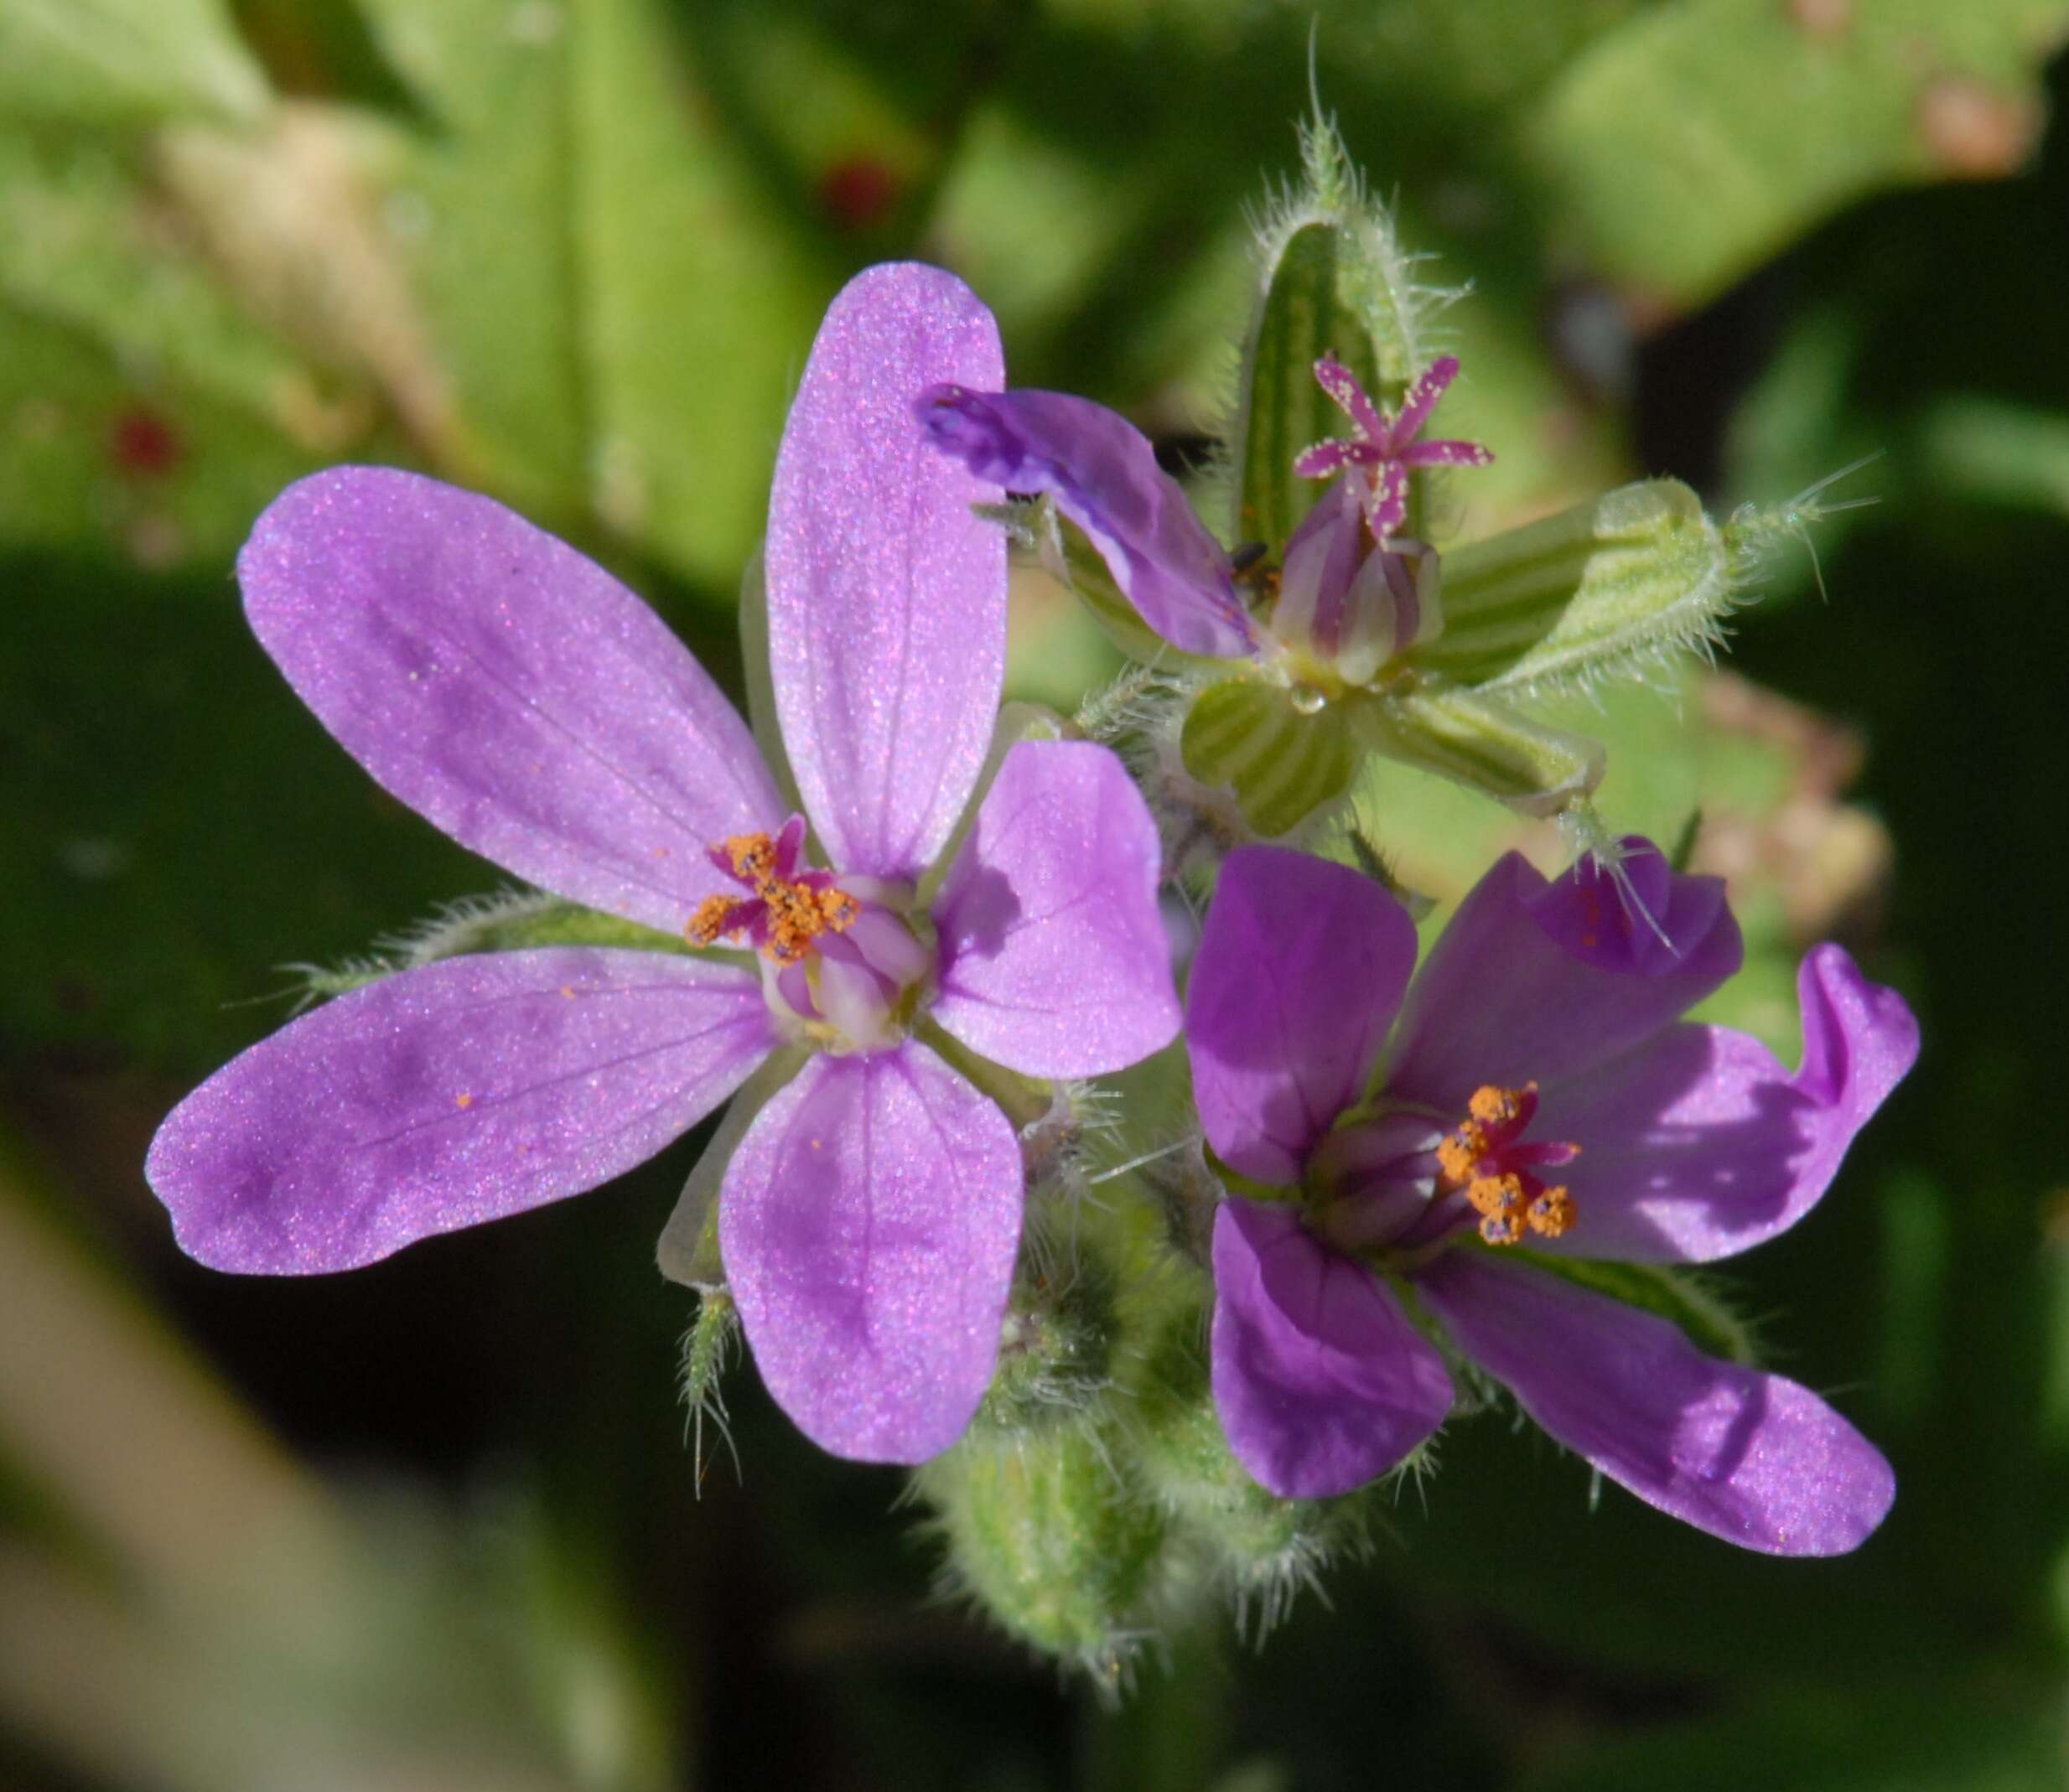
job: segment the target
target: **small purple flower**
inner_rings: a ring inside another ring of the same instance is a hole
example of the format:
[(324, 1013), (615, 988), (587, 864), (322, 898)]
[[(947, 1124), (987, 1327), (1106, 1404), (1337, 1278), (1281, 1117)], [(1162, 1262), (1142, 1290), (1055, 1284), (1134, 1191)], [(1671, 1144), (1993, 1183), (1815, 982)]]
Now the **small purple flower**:
[(1446, 1417), (1454, 1392), (1443, 1359), (1408, 1315), (1433, 1318), (1548, 1432), (1642, 1499), (1728, 1541), (1776, 1554), (1826, 1555), (1852, 1550), (1877, 1526), (1895, 1493), (1885, 1460), (1823, 1401), (1791, 1380), (1704, 1355), (1670, 1322), (1590, 1291), (1551, 1266), (1561, 1257), (1687, 1264), (1733, 1256), (1795, 1225), (1828, 1187), (1849, 1142), (1916, 1059), (1917, 1027), (1900, 997), (1867, 981), (1837, 945), (1815, 948), (1799, 972), (1804, 1055), (1793, 1076), (1752, 1038), (1678, 1018), (1737, 971), (1743, 947), (1717, 880), (1672, 874), (1655, 848), (1632, 841), (1626, 891), (1592, 862), (1548, 884), (1518, 855), (1502, 858), (1470, 893), (1413, 982), (1417, 935), (1402, 904), (1371, 879), (1324, 860), (1269, 847), (1242, 848), (1226, 859), (1191, 975), (1186, 1028), (1200, 1120), (1215, 1153), (1260, 1199), (1232, 1196), (1216, 1215), (1212, 1388), (1232, 1448), (1263, 1485), (1284, 1497), (1322, 1497), (1352, 1489), (1400, 1463)]
[[(923, 1460), (960, 1434), (988, 1383), (1019, 1233), (1024, 1178), (1019, 1139), (1003, 1111), (915, 1033), (938, 1028), (982, 1056), (1037, 1079), (1093, 1075), (1132, 1064), (1169, 1041), (1180, 1021), (1158, 905), (1155, 829), (1117, 759), (1090, 743), (1024, 742), (1011, 748), (966, 824), (993, 734), (1004, 661), (1004, 546), (971, 510), (998, 492), (931, 451), (911, 422), (913, 396), (943, 378), (997, 385), (1003, 373), (992, 316), (952, 276), (910, 263), (865, 271), (833, 302), (782, 438), (767, 538), (768, 623), (775, 707), (806, 816), (791, 815), (739, 715), (650, 609), (595, 565), (490, 500), (400, 471), (341, 469), (293, 485), (262, 517), (238, 563), (251, 623), (298, 694), (381, 785), (461, 842), (531, 883), (704, 945), (731, 939), (754, 956), (568, 948), (457, 957), (388, 978), (323, 1007), (243, 1054), (180, 1105), (155, 1137), (146, 1171), (190, 1256), (233, 1271), (307, 1274), (366, 1264), (424, 1236), (516, 1213), (596, 1186), (645, 1160), (716, 1108), (779, 1046), (817, 1047), (748, 1123), (724, 1174), (718, 1222), (726, 1269), (762, 1375), (780, 1404), (824, 1448), (863, 1460)], [(921, 879), (954, 847), (937, 893), (922, 901)], [(806, 817), (825, 862), (804, 857)]]
[(1417, 440), (1436, 406), (1459, 372), (1460, 362), (1449, 355), (1438, 359), (1412, 387), (1397, 417), (1390, 417), (1377, 409), (1355, 376), (1332, 355), (1325, 355), (1315, 364), (1315, 380), (1351, 421), (1352, 436), (1317, 443), (1296, 458), (1293, 469), (1301, 478), (1325, 479), (1356, 469), (1364, 475), (1366, 514), (1372, 533), (1383, 544), (1390, 540), (1406, 518), (1408, 474), (1413, 468), (1441, 465), (1486, 466), (1492, 463), (1492, 453), (1481, 445), (1462, 440)]
[(1493, 457), (1476, 443), (1415, 439), (1459, 366), (1444, 356), (1416, 384), (1397, 419), (1383, 416), (1341, 364), (1327, 355), (1315, 364), (1315, 379), (1351, 417), (1353, 437), (1310, 447), (1294, 464), (1301, 476), (1339, 475), (1286, 542), (1267, 544), (1281, 557), (1263, 629), (1243, 606), (1231, 559), (1191, 508), (1181, 487), (1159, 467), (1149, 441), (1117, 414), (1081, 397), (1041, 391), (984, 391), (945, 382), (920, 395), (918, 415), (934, 443), (976, 475), (1015, 492), (1047, 495), (1098, 550), (1121, 593), (1156, 634), (1185, 654), (1228, 660), (1285, 658), (1288, 675), (1363, 685), (1394, 656), (1440, 630), (1436, 556), (1425, 544), (1393, 537), (1404, 517), (1408, 469), (1437, 464), (1486, 465)]

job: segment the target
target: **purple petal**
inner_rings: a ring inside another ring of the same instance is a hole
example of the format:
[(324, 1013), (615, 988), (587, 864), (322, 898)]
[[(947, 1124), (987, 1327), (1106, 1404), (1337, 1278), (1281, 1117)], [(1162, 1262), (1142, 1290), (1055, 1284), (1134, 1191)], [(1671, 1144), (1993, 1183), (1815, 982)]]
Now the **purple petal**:
[(1829, 1186), (1852, 1140), (1916, 1059), (1917, 1023), (1897, 994), (1867, 981), (1843, 949), (1826, 945), (1807, 955), (1798, 974), (1804, 1044), (1802, 1068), (1792, 1077), (1760, 1042), (1727, 1028), (1683, 1025), (1573, 1082), (1545, 1090), (1532, 1136), (1579, 1142), (1583, 1154), (1558, 1175), (1572, 1190), (1579, 1218), (1569, 1233), (1540, 1247), (1569, 1255), (1637, 1261), (1700, 1261), (1735, 1255), (1790, 1228), (1807, 1212)]
[(1348, 416), (1360, 443), (1371, 444), (1382, 453), (1388, 433), (1386, 422), (1354, 375), (1330, 354), (1325, 354), (1313, 365), (1314, 377), (1325, 392)]
[(293, 484), (261, 516), (237, 562), (247, 614), (257, 637), (319, 720), (385, 788), (459, 842), (523, 878), (576, 900), (675, 932), (703, 897), (726, 886), (706, 849), (726, 835), (780, 826), (784, 813), (744, 723), (692, 656), (645, 603), (578, 552), (493, 501), (408, 472), (345, 467)]
[(1216, 1404), (1232, 1448), (1247, 1472), (1268, 1491), (1286, 1498), (1325, 1498), (1347, 1492), (1387, 1472), (1433, 1432), (1449, 1411), (1454, 1391), (1439, 1355), (1413, 1328), (1372, 1270), (1330, 1251), (1303, 1228), (1295, 1210), (1231, 1199), (1216, 1214), (1212, 1250), (1216, 1296), (1211, 1340), (1211, 1378)]
[(559, 949), (457, 957), (383, 980), (318, 1008), (243, 1053), (175, 1108), (153, 1139), (145, 1170), (188, 1254), (220, 1270), (300, 1275), (347, 1269), (380, 1259), (421, 1238), (511, 1215), (595, 1187), (646, 1159), (725, 1100), (776, 1042), (756, 978), (731, 967), (636, 950)]
[(1099, 550), (1121, 591), (1155, 633), (1182, 651), (1214, 658), (1249, 657), (1257, 651), (1257, 634), (1237, 598), (1227, 556), (1195, 513), (1179, 484), (1159, 468), (1149, 439), (1117, 414), (1081, 397), (1046, 391), (968, 390), (964, 383), (941, 386), (926, 394), (919, 415), (936, 445), (978, 476), (1015, 492), (1048, 494)]
[(1390, 454), (1401, 457), (1428, 422), (1442, 397), (1457, 376), (1460, 365), (1456, 357), (1447, 355), (1438, 358), (1418, 380), (1405, 397), (1402, 410), (1386, 433), (1386, 443)]
[(1224, 862), (1194, 966), (1187, 998), (1186, 1032), (1198, 1111), (1214, 1152), (1242, 1175), (1277, 1186), (1296, 1182), (1308, 1150), (1360, 1095), (1413, 968), (1417, 934), (1403, 907), (1381, 885), (1344, 867), (1298, 852), (1262, 847), (1239, 848)]
[(1112, 1071), (1137, 1062), (1170, 1042), (1180, 1025), (1169, 942), (1158, 902), (1161, 852), (1154, 822), (1119, 760), (1106, 748), (1086, 743), (1022, 742), (1009, 750), (934, 909), (941, 951), (940, 994), (931, 1012), (941, 1026), (988, 1059), (1032, 1075), (1077, 1077)]
[(1683, 966), (1692, 946), (1709, 938), (1726, 907), (1725, 888), (1718, 878), (1677, 876), (1656, 846), (1640, 836), (1629, 836), (1619, 842), (1622, 856), (1613, 868), (1587, 854), (1530, 902), (1530, 910), (1542, 929), (1576, 959), (1605, 970), (1660, 976)]
[(1788, 1556), (1836, 1556), (1857, 1547), (1880, 1523), (1894, 1499), (1894, 1476), (1881, 1453), (1823, 1401), (1792, 1380), (1703, 1355), (1670, 1322), (1582, 1289), (1544, 1271), (1500, 1261), (1472, 1246), (1450, 1252), (1424, 1270), (1418, 1291), (1469, 1354), (1511, 1389), (1527, 1414), (1548, 1432), (1649, 1504), (1702, 1530), (1749, 1549)]
[(1413, 443), (1401, 451), (1397, 459), (1403, 466), (1448, 465), (1484, 467), (1491, 464), (1495, 456), (1483, 444), (1457, 439), (1433, 439)]
[(911, 880), (941, 852), (964, 807), (988, 749), (1003, 676), (1006, 615), (1005, 536), (970, 507), (1000, 499), (1000, 490), (931, 451), (912, 413), (920, 391), (942, 379), (996, 385), (1003, 380), (1003, 355), (992, 314), (959, 279), (936, 268), (905, 262), (865, 269), (836, 297), (822, 325), (784, 433), (772, 491), (765, 561), (769, 642), (777, 713), (796, 780), (823, 847), (841, 871)]
[(854, 1459), (914, 1463), (940, 1453), (965, 1429), (990, 1380), (1019, 1239), (1024, 1176), (1018, 1138), (998, 1108), (926, 1050), (910, 1042), (892, 1052), (859, 1057), (817, 1056), (766, 1106), (741, 1143), (724, 1178), (719, 1213), (721, 1251), (758, 1367), (771, 1393), (803, 1431), (829, 1452)]
[[(1648, 899), (1669, 940), (1661, 945), (1580, 875), (1572, 872), (1550, 885), (1525, 860), (1512, 852), (1496, 863), (1462, 902), (1409, 990), (1389, 1057), (1389, 1090), (1453, 1113), (1484, 1083), (1509, 1087), (1574, 1078), (1661, 1032), (1735, 972), (1744, 956), (1739, 932), (1715, 879), (1683, 878), (1664, 870)], [(1643, 895), (1651, 876), (1641, 861), (1636, 868)]]

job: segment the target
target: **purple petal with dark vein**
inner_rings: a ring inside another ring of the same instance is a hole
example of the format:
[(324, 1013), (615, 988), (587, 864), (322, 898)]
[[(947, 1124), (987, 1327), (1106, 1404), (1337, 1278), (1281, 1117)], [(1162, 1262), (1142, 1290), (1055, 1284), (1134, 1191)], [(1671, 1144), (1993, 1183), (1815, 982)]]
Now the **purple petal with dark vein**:
[(1703, 1355), (1669, 1321), (1582, 1289), (1546, 1271), (1496, 1261), (1470, 1246), (1439, 1258), (1418, 1277), (1418, 1292), (1465, 1352), (1509, 1388), (1532, 1419), (1608, 1476), (1661, 1510), (1742, 1547), (1784, 1556), (1833, 1556), (1854, 1550), (1879, 1525), (1895, 1497), (1894, 1475), (1882, 1454), (1823, 1401), (1792, 1380)]
[(1326, 1498), (1361, 1487), (1394, 1467), (1435, 1430), (1450, 1407), (1453, 1388), (1438, 1353), (1415, 1331), (1372, 1269), (1330, 1251), (1303, 1228), (1296, 1210), (1232, 1199), (1216, 1213), (1212, 1252), (1216, 1298), (1211, 1337), (1211, 1380), (1216, 1404), (1232, 1448), (1247, 1472), (1268, 1491), (1284, 1498)]
[(1804, 1043), (1802, 1067), (1792, 1076), (1758, 1040), (1726, 1028), (1683, 1024), (1576, 1080), (1545, 1088), (1532, 1136), (1579, 1142), (1582, 1155), (1558, 1173), (1574, 1196), (1578, 1217), (1569, 1232), (1537, 1247), (1559, 1254), (1635, 1261), (1703, 1261), (1737, 1254), (1790, 1228), (1812, 1207), (1829, 1186), (1852, 1140), (1916, 1059), (1918, 1025), (1899, 995), (1867, 981), (1843, 949), (1825, 945), (1805, 957), (1798, 978)]
[(964, 808), (989, 745), (1004, 671), (1007, 566), (1003, 531), (972, 515), (972, 505), (999, 500), (1000, 489), (933, 452), (912, 415), (920, 391), (942, 379), (996, 385), (1003, 380), (1003, 355), (991, 313), (959, 279), (936, 267), (903, 262), (865, 269), (836, 297), (822, 325), (786, 427), (772, 490), (765, 558), (767, 624), (775, 706), (791, 769), (821, 843), (840, 871), (913, 880), (941, 850)]
[(1186, 1035), (1200, 1119), (1216, 1153), (1242, 1175), (1276, 1186), (1297, 1182), (1306, 1153), (1361, 1093), (1414, 966), (1416, 933), (1405, 909), (1387, 890), (1357, 872), (1305, 853), (1260, 846), (1232, 852), (1223, 864), (1191, 974), (1186, 1006)]
[(940, 947), (940, 992), (931, 1012), (941, 1025), (983, 1056), (1031, 1076), (1075, 1078), (1119, 1070), (1167, 1045), (1180, 1025), (1169, 940), (1158, 901), (1161, 854), (1155, 824), (1123, 766), (1108, 748), (1087, 743), (1022, 742), (1009, 750), (933, 909)]
[(1017, 1135), (998, 1107), (924, 1048), (910, 1042), (891, 1052), (855, 1057), (817, 1056), (766, 1106), (743, 1140), (724, 1178), (719, 1208), (720, 1250), (758, 1368), (777, 1403), (821, 1447), (849, 1459), (913, 1463), (939, 1453), (962, 1433), (989, 1383), (1017, 1248), (1023, 1200), (1024, 1167)]
[(1182, 651), (1215, 658), (1250, 657), (1257, 651), (1257, 634), (1236, 595), (1227, 556), (1193, 510), (1180, 486), (1159, 467), (1150, 442), (1123, 418), (1098, 404), (1070, 395), (1030, 390), (1002, 391), (968, 389), (981, 383), (966, 381), (937, 387), (925, 396), (918, 414), (937, 447), (980, 477), (1015, 492), (1050, 494), (1063, 514), (1090, 536), (1123, 594), (1154, 633)]
[[(1510, 853), (1493, 867), (1462, 902), (1408, 991), (1388, 1054), (1387, 1086), (1392, 1093), (1455, 1113), (1483, 1083), (1510, 1087), (1572, 1079), (1652, 1038), (1736, 972), (1743, 955), (1740, 933), (1714, 879), (1668, 877), (1657, 910), (1672, 944), (1653, 950), (1610, 934), (1608, 922), (1622, 918), (1612, 898), (1591, 910), (1571, 874), (1551, 885), (1518, 854)], [(1579, 928), (1572, 950), (1556, 935), (1590, 913), (1605, 924), (1592, 949)], [(1590, 952), (1614, 965), (1636, 960), (1641, 968), (1606, 968), (1580, 954)]]
[(519, 877), (578, 901), (674, 932), (703, 897), (731, 886), (708, 860), (707, 847), (730, 833), (779, 827), (785, 815), (744, 724), (684, 647), (643, 602), (583, 556), (494, 501), (416, 474), (382, 469), (344, 467), (291, 485), (261, 516), (237, 562), (247, 614), (260, 641), (324, 724), (385, 788), (459, 842)]
[(375, 1261), (423, 1237), (500, 1218), (596, 1187), (648, 1158), (723, 1101), (776, 1042), (756, 978), (734, 968), (656, 952), (568, 948), (457, 957), (384, 979), (316, 1009), (243, 1053), (182, 1102), (160, 1126), (145, 1168), (187, 1254), (216, 1268), (248, 1273), (301, 1274), (343, 1270)]

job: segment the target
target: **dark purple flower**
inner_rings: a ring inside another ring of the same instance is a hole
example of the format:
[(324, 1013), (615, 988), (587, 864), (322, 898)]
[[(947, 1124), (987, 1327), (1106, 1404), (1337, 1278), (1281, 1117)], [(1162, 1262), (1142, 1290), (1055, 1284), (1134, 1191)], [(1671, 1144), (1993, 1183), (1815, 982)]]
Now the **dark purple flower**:
[[(988, 1385), (1020, 1228), (1024, 1169), (1016, 1132), (1000, 1109), (913, 1033), (923, 1019), (985, 1057), (1036, 1078), (1086, 1075), (1132, 1064), (1169, 1040), (1180, 1019), (1158, 908), (1155, 829), (1117, 759), (1089, 743), (1024, 742), (1010, 748), (958, 840), (993, 733), (1005, 651), (1004, 544), (971, 510), (998, 492), (931, 451), (911, 422), (914, 395), (942, 378), (996, 385), (1003, 372), (993, 319), (961, 282), (935, 268), (900, 264), (859, 275), (828, 310), (785, 432), (772, 496), (765, 568), (775, 710), (822, 863), (804, 858), (806, 819), (790, 814), (739, 715), (651, 609), (595, 565), (490, 500), (400, 471), (340, 469), (290, 487), (259, 520), (238, 570), (257, 634), (318, 717), (386, 788), (474, 852), (563, 896), (704, 944), (730, 939), (756, 951), (707, 959), (641, 950), (557, 949), (455, 958), (383, 980), (305, 1016), (230, 1064), (172, 1113), (153, 1144), (147, 1171), (190, 1256), (234, 1271), (313, 1273), (368, 1263), (422, 1237), (519, 1212), (611, 1179), (697, 1124), (783, 1044), (818, 1047), (748, 1124), (724, 1175), (719, 1225), (726, 1270), (761, 1372), (779, 1401), (817, 1442), (851, 1458), (916, 1461), (958, 1435)], [(921, 878), (955, 844), (939, 893), (922, 905)]]
[(1823, 1195), (1852, 1138), (1916, 1059), (1917, 1028), (1900, 997), (1864, 980), (1841, 948), (1817, 947), (1801, 967), (1803, 1061), (1793, 1075), (1750, 1037), (1678, 1018), (1738, 969), (1743, 948), (1717, 880), (1674, 875), (1652, 847), (1633, 841), (1622, 886), (1591, 862), (1548, 884), (1518, 855), (1502, 858), (1470, 893), (1413, 981), (1417, 936), (1404, 908), (1377, 883), (1327, 861), (1270, 847), (1242, 848), (1226, 861), (1191, 976), (1186, 1029), (1202, 1126), (1215, 1153), (1263, 1199), (1231, 1197), (1216, 1217), (1212, 1385), (1232, 1447), (1263, 1486), (1290, 1498), (1343, 1493), (1395, 1466), (1443, 1421), (1453, 1395), (1444, 1362), (1403, 1305), (1433, 1318), (1550, 1433), (1650, 1504), (1732, 1542), (1773, 1553), (1822, 1555), (1853, 1549), (1880, 1522), (1895, 1490), (1885, 1460), (1819, 1397), (1786, 1379), (1705, 1356), (1670, 1322), (1589, 1291), (1532, 1256), (1686, 1264), (1733, 1256), (1789, 1228)]

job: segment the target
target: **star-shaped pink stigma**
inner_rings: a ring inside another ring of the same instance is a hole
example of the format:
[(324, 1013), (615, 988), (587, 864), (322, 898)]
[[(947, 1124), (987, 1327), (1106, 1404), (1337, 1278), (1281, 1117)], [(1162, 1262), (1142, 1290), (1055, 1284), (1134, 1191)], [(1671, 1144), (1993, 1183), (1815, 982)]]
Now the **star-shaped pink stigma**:
[(1328, 353), (1314, 365), (1317, 382), (1351, 420), (1352, 435), (1327, 440), (1307, 448), (1294, 462), (1299, 477), (1325, 479), (1351, 466), (1369, 469), (1368, 520), (1375, 539), (1385, 542), (1405, 521), (1409, 469), (1438, 464), (1486, 466), (1494, 459), (1491, 451), (1478, 443), (1457, 439), (1415, 440), (1460, 368), (1455, 356), (1440, 356), (1411, 387), (1397, 417), (1378, 410), (1352, 373)]

